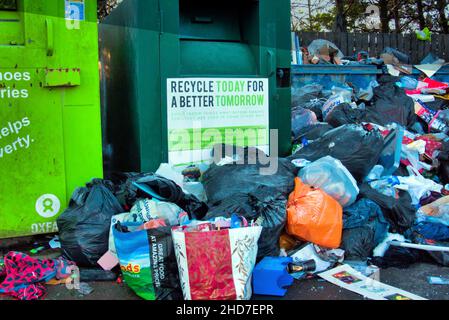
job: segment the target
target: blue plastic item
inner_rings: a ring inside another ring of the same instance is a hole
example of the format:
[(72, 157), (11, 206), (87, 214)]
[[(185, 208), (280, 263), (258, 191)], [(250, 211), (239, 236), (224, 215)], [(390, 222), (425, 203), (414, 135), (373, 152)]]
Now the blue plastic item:
[(253, 293), (258, 295), (279, 296), (285, 296), (287, 289), (284, 288), (293, 285), (294, 278), (287, 271), (288, 264), (293, 262), (292, 257), (265, 257), (261, 262), (257, 264), (254, 270), (252, 279), (253, 283)]
[(390, 133), (385, 139), (384, 147), (381, 153), (378, 165), (379, 164), (385, 168), (384, 169), (382, 176), (391, 176), (399, 168), (400, 164), (401, 157), (402, 145), (404, 134), (404, 128), (398, 125), (395, 129), (390, 132)]
[(397, 86), (401, 88), (412, 90), (416, 89), (418, 85), (418, 80), (414, 78), (405, 76), (401, 77), (400, 81), (396, 83)]

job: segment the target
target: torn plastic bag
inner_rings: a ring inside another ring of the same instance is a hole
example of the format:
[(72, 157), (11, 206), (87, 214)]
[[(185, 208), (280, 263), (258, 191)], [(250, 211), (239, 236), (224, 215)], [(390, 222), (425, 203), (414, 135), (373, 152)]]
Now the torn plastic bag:
[(399, 191), (399, 199), (384, 195), (373, 189), (366, 183), (359, 185), (360, 192), (360, 196), (369, 199), (378, 204), (381, 208), (384, 216), (390, 226), (391, 233), (402, 233), (412, 227), (416, 218), (416, 210), (412, 205), (410, 195), (404, 191)]
[(85, 187), (76, 190), (73, 195), (68, 207), (57, 220), (59, 232), (59, 237), (64, 255), (70, 260), (75, 262), (79, 267), (98, 267), (97, 261), (108, 251), (108, 246), (110, 226), (112, 216), (123, 212), (124, 210), (112, 192), (113, 188), (112, 182), (95, 179)]
[(312, 111), (301, 107), (296, 107), (292, 108), (292, 131), (293, 137), (296, 137), (302, 129), (306, 128), (317, 123), (318, 122), (316, 114)]
[(138, 199), (148, 198), (173, 203), (177, 205), (188, 213), (190, 219), (202, 219), (206, 214), (208, 210), (207, 204), (201, 201), (192, 194), (186, 194), (179, 185), (178, 185), (173, 181), (152, 173), (144, 173), (140, 174), (131, 174), (127, 180), (125, 186), (126, 200), (129, 205), (133, 206)]
[(309, 54), (313, 56), (316, 55), (325, 55), (327, 50), (328, 52), (331, 47), (337, 51), (337, 55), (336, 56), (341, 59), (345, 56), (344, 55), (338, 47), (333, 43), (327, 40), (323, 39), (316, 39), (309, 44), (308, 49)]
[(384, 141), (381, 133), (377, 130), (368, 131), (361, 126), (353, 125), (345, 125), (327, 132), (323, 136), (309, 144), (288, 158), (290, 161), (296, 159), (305, 159), (311, 161), (315, 161), (326, 156), (331, 156), (336, 159), (340, 160), (356, 180), (360, 183), (366, 177), (374, 166), (378, 161), (384, 145)]
[(295, 178), (295, 189), (290, 195), (288, 200), (287, 215), (287, 225), (286, 229), (289, 234), (294, 236), (301, 240), (308, 241), (327, 248), (337, 248), (340, 246), (342, 234), (342, 208), (339, 203), (320, 189), (315, 189), (303, 183), (300, 178)]
[(339, 202), (342, 207), (350, 206), (352, 204), (356, 201), (359, 190), (357, 186), (357, 183), (348, 170), (343, 165), (340, 161), (329, 156), (327, 156), (308, 165), (300, 171), (299, 176), (304, 183), (313, 187), (322, 189), (325, 192)]
[(178, 267), (171, 235), (171, 227), (160, 227), (155, 229), (141, 230), (136, 230), (141, 224), (124, 223), (124, 224), (117, 223), (113, 229), (114, 235), (115, 246), (120, 263), (120, 267), (126, 283), (137, 295), (146, 300), (182, 300), (182, 293), (180, 285)]

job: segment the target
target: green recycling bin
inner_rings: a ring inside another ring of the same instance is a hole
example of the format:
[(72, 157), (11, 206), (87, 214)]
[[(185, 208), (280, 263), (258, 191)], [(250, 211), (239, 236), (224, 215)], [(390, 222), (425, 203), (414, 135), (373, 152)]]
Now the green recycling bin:
[[(168, 162), (176, 167), (210, 160), (211, 145), (218, 143), (235, 144), (241, 146), (256, 146), (268, 152), (269, 146), (281, 155), (285, 155), (291, 150), (290, 79), (291, 48), (290, 37), (290, 0), (125, 0), (100, 25), (100, 53), (102, 68), (102, 99), (105, 165), (107, 171), (152, 171), (158, 168), (159, 164)], [(278, 136), (270, 136), (270, 129), (277, 129)]]
[(0, 238), (5, 238), (57, 232), (56, 219), (65, 208), (73, 191), (95, 177), (101, 178), (103, 174), (102, 160), (100, 98), (98, 56), (98, 31), (96, 13), (96, 0), (57, 1), (39, 0), (0, 0), (0, 191)]

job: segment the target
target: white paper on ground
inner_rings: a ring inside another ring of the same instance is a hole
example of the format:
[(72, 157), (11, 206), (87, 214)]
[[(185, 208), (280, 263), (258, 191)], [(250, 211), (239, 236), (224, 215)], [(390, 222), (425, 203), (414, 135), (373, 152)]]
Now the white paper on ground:
[(428, 300), (421, 297), (403, 290), (382, 283), (376, 280), (367, 277), (352, 268), (348, 265), (343, 265), (319, 274), (320, 277), (338, 286), (356, 293), (373, 300)]
[(420, 65), (415, 65), (415, 69), (416, 68), (424, 73), (427, 77), (431, 78), (434, 74), (438, 72), (438, 70), (444, 65), (440, 64), (424, 64)]

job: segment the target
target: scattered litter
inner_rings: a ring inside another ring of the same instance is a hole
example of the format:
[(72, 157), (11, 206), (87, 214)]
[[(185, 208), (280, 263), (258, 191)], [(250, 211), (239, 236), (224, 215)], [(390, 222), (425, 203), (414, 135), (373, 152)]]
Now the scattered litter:
[(428, 279), (428, 283), (434, 285), (449, 285), (449, 278), (433, 276), (429, 276)]
[(85, 296), (91, 294), (94, 290), (88, 283), (82, 282), (80, 284), (79, 282), (79, 287), (78, 291), (81, 295)]
[(384, 284), (376, 280), (367, 277), (352, 268), (348, 265), (343, 265), (319, 274), (319, 276), (329, 282), (348, 290), (352, 291), (372, 300), (428, 300), (421, 297), (403, 290)]
[(61, 244), (59, 238), (60, 237), (56, 235), (52, 240), (50, 240), (49, 244), (50, 248), (55, 249), (61, 248)]

